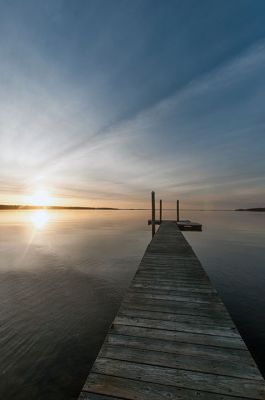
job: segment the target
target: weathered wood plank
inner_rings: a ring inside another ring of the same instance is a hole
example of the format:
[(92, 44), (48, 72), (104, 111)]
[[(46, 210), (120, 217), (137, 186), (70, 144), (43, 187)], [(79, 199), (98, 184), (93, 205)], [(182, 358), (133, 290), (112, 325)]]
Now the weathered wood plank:
[[(206, 278), (204, 274), (201, 271), (195, 272), (191, 269), (189, 269), (185, 267), (182, 268), (184, 269), (178, 269), (174, 267), (167, 268), (160, 265), (160, 266), (155, 269), (146, 269), (142, 267), (142, 269), (137, 271), (137, 276), (146, 275), (148, 275), (152, 277), (162, 277), (165, 275), (169, 278), (173, 277), (176, 278), (187, 277), (191, 277), (197, 280), (197, 278)], [(208, 283), (208, 278), (207, 281)]]
[(150, 273), (152, 272), (145, 273), (141, 272), (136, 274), (135, 278), (139, 279), (157, 281), (168, 281), (176, 283), (180, 283), (191, 282), (194, 284), (205, 285), (209, 286), (210, 283), (207, 277), (201, 277), (191, 276), (193, 275), (188, 276), (188, 274), (177, 273), (173, 274), (167, 273)]
[(203, 277), (198, 277), (186, 274), (181, 274), (155, 273), (149, 273), (140, 272), (142, 273), (137, 273), (137, 278), (150, 279), (159, 281), (161, 279), (169, 280), (172, 282), (176, 281), (179, 282), (186, 283), (191, 282), (195, 284), (203, 284), (207, 285), (209, 284), (208, 279), (202, 276)]
[(163, 351), (152, 350), (133, 348), (128, 347), (126, 344), (122, 346), (117, 344), (113, 345), (107, 343), (102, 348), (99, 356), (105, 358), (147, 364), (179, 369), (210, 373), (211, 374), (216, 374), (242, 378), (258, 380), (258, 381), (263, 380), (261, 376), (257, 375), (257, 371), (256, 367), (250, 366), (245, 363), (240, 363), (232, 358), (231, 357), (228, 363), (227, 360), (217, 359), (210, 357), (201, 357), (189, 355), (174, 354)]
[(139, 289), (146, 290), (144, 289), (158, 290), (156, 289), (163, 290), (172, 292), (180, 292), (201, 293), (217, 293), (216, 289), (210, 288), (208, 286), (200, 288), (201, 287), (187, 286), (183, 287), (183, 285), (177, 285), (171, 282), (169, 283), (171, 284), (163, 284), (160, 282), (158, 283), (151, 280), (141, 282), (134, 280), (131, 286), (132, 290), (134, 288), (136, 293)]
[(109, 343), (113, 345), (118, 345), (139, 348), (139, 349), (152, 350), (176, 354), (181, 354), (191, 356), (205, 357), (229, 362), (230, 358), (234, 361), (240, 362), (244, 365), (248, 365), (257, 368), (252, 358), (247, 350), (218, 347), (200, 344), (188, 343), (174, 341), (163, 339), (154, 339), (150, 337), (133, 336), (120, 334), (115, 333), (115, 334), (110, 333), (106, 339), (106, 343)]
[(239, 335), (234, 328), (227, 329), (223, 328), (215, 329), (205, 326), (200, 327), (190, 324), (184, 323), (180, 323), (177, 321), (156, 319), (146, 318), (136, 317), (119, 314), (114, 320), (114, 324), (130, 325), (155, 329), (187, 332), (198, 333), (208, 335), (214, 335), (219, 336), (232, 337), (241, 339)]
[(219, 304), (223, 306), (223, 304), (220, 299), (216, 294), (212, 294), (211, 296), (199, 293), (188, 293), (190, 292), (182, 293), (173, 293), (175, 294), (167, 293), (162, 293), (158, 291), (154, 291), (150, 293), (129, 290), (126, 296), (126, 300), (131, 300), (133, 301), (139, 299), (143, 300), (147, 299), (158, 300), (181, 301), (194, 303)]
[(79, 400), (124, 400), (124, 398), (120, 397), (115, 397), (108, 395), (92, 393), (87, 392), (83, 391), (82, 391), (79, 397)]
[(168, 309), (166, 312), (162, 312), (151, 310), (142, 310), (141, 308), (137, 308), (137, 305), (131, 304), (126, 305), (122, 304), (119, 311), (119, 315), (127, 315), (126, 312), (128, 312), (130, 316), (137, 316), (132, 314), (136, 312), (138, 317), (148, 318), (153, 317), (150, 319), (156, 319), (173, 321), (185, 323), (194, 325), (194, 324), (199, 326), (204, 325), (218, 328), (219, 327), (236, 328), (232, 320), (228, 318), (224, 319), (219, 317), (215, 315), (210, 317), (206, 316), (195, 316), (183, 314), (179, 314), (178, 312), (171, 313)]
[[(114, 376), (110, 376), (102, 374), (98, 374), (91, 372), (87, 381), (83, 389), (96, 393), (106, 393), (112, 395), (114, 400), (119, 396), (124, 399), (143, 400), (160, 400), (164, 399), (171, 400), (196, 400), (200, 399), (205, 400), (250, 400), (246, 397), (234, 397), (201, 391), (193, 390), (147, 382), (143, 382), (140, 380), (127, 379)], [(96, 398), (86, 397), (81, 400), (97, 400)]]
[(154, 311), (160, 311), (162, 312), (166, 310), (173, 313), (176, 312), (180, 314), (184, 314), (196, 316), (217, 316), (220, 318), (229, 318), (229, 316), (225, 309), (224, 309), (218, 304), (192, 303), (193, 302), (175, 301), (160, 300), (150, 299), (134, 299), (134, 302), (125, 299), (123, 304), (129, 307), (131, 306), (135, 306), (139, 309)]
[(186, 286), (184, 287), (203, 288), (209, 288), (209, 284), (205, 282), (194, 282), (194, 280), (180, 279), (182, 278), (176, 279), (170, 279), (170, 277), (166, 278), (148, 277), (142, 277), (137, 275), (136, 277), (135, 275), (134, 281), (137, 283), (145, 283), (152, 282), (155, 284), (160, 284), (161, 282), (161, 285), (166, 284), (174, 284), (176, 288)]
[(200, 292), (199, 290), (193, 291), (188, 290), (184, 291), (180, 289), (166, 289), (162, 287), (158, 287), (158, 285), (156, 288), (152, 287), (144, 287), (130, 286), (132, 287), (128, 289), (128, 293), (133, 293), (138, 294), (136, 293), (142, 294), (140, 293), (148, 294), (152, 294), (173, 295), (183, 295), (188, 297), (192, 297), (195, 293), (203, 296), (200, 296), (206, 299), (210, 299), (216, 297), (217, 297), (217, 292), (211, 291), (201, 290)]
[(209, 284), (208, 279), (207, 279), (203, 276), (198, 277), (198, 276), (190, 274), (189, 276), (186, 272), (186, 274), (182, 274), (178, 273), (172, 274), (166, 272), (164, 273), (155, 273), (147, 272), (149, 273), (141, 272), (137, 274), (137, 278), (150, 279), (159, 281), (161, 279), (170, 280), (174, 282), (175, 281), (179, 282), (180, 281), (185, 283), (190, 281), (191, 282), (199, 284)]
[(197, 372), (190, 370), (177, 369), (162, 367), (155, 365), (141, 364), (134, 362), (130, 362), (119, 360), (115, 360), (99, 357), (96, 361), (92, 369), (92, 372), (139, 380), (154, 383), (158, 383), (162, 384), (166, 383), (171, 386), (179, 387), (196, 390), (207, 391), (212, 393), (227, 394), (235, 396), (249, 397), (255, 399), (260, 399), (264, 400), (265, 394), (265, 388), (262, 381), (260, 382), (249, 379), (244, 379), (221, 375)]
[[(152, 279), (144, 279), (137, 277), (135, 277), (134, 282), (136, 284), (147, 285), (151, 283), (154, 285), (159, 286), (160, 284), (160, 288), (163, 290), (164, 286), (173, 285), (175, 286), (175, 290), (180, 290), (185, 287), (186, 291), (189, 291), (188, 289), (195, 289), (195, 291), (201, 289), (208, 290), (209, 286), (205, 284), (201, 284), (190, 281), (189, 282), (180, 280), (176, 282), (174, 280), (156, 279), (150, 280)], [(190, 290), (191, 293), (193, 291), (191, 290)]]
[(228, 348), (237, 349), (241, 349), (246, 350), (246, 347), (242, 339), (237, 337), (233, 338), (229, 337), (223, 337), (211, 335), (206, 335), (188, 332), (184, 332), (178, 331), (155, 329), (143, 327), (129, 325), (113, 324), (110, 331), (111, 333), (118, 334), (138, 336), (146, 338), (167, 340), (186, 343), (200, 344), (205, 345)]

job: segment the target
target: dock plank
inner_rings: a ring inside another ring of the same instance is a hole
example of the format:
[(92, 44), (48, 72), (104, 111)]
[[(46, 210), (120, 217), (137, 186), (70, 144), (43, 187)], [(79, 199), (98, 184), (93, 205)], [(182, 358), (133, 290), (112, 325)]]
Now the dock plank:
[(136, 347), (128, 347), (127, 344), (123, 345), (111, 345), (108, 341), (102, 348), (100, 355), (100, 357), (124, 361), (135, 362), (144, 364), (189, 370), (214, 374), (226, 375), (235, 377), (259, 380), (263, 379), (257, 375), (256, 368), (245, 363), (238, 363), (239, 359), (233, 360), (231, 357), (229, 362), (211, 357), (203, 356), (205, 357), (190, 355), (174, 354), (163, 351), (140, 349)]
[(178, 301), (173, 301), (150, 299), (143, 300), (139, 299), (134, 299), (134, 302), (130, 302), (130, 301), (126, 299), (122, 302), (129, 307), (133, 305), (137, 306), (138, 309), (154, 311), (159, 311), (163, 312), (167, 311), (172, 312), (177, 312), (180, 314), (190, 315), (197, 316), (207, 316), (209, 317), (214, 316), (218, 316), (221, 318), (229, 318), (228, 312), (217, 304), (209, 304), (192, 302)]
[(184, 237), (176, 223), (167, 221), (162, 223), (148, 247), (117, 314), (80, 395), (79, 399), (88, 400), (123, 400), (156, 400), (165, 399), (194, 400), (199, 398), (203, 400), (265, 399), (265, 387), (263, 378), (223, 303), (189, 244)]
[[(110, 398), (116, 400), (117, 393), (120, 397), (117, 399), (151, 400), (172, 399), (185, 400), (198, 400), (199, 398), (205, 400), (250, 400), (246, 397), (237, 397), (226, 395), (198, 391), (154, 383), (146, 382), (142, 382), (139, 380), (128, 379), (100, 374), (91, 373), (84, 387), (84, 392), (87, 397), (82, 397), (82, 400), (101, 400), (101, 398), (89, 397), (92, 394), (92, 397), (96, 393), (111, 393), (116, 396)], [(88, 392), (93, 390), (93, 394)]]
[(228, 394), (234, 396), (249, 397), (255, 399), (264, 399), (265, 394), (265, 390), (263, 382), (250, 379), (243, 379), (225, 375), (207, 373), (188, 370), (164, 367), (156, 365), (143, 364), (135, 362), (131, 362), (100, 357), (96, 361), (91, 372), (139, 380), (154, 383), (166, 384), (171, 386), (222, 394)]
[(121, 315), (115, 319), (117, 324), (130, 325), (138, 327), (142, 327), (156, 329), (174, 331), (188, 332), (195, 333), (200, 333), (208, 335), (224, 336), (229, 337), (238, 337), (238, 333), (232, 328), (228, 329), (221, 328), (217, 329), (210, 328), (207, 326), (202, 325), (199, 327), (191, 324), (178, 322), (179, 321), (160, 319), (151, 319), (152, 315), (148, 318), (135, 317), (134, 316)]
[(243, 341), (240, 337), (231, 338), (231, 337), (208, 335), (201, 334), (183, 331), (177, 331), (157, 329), (128, 325), (122, 325), (116, 324), (112, 326), (111, 332), (119, 334), (139, 336), (142, 337), (156, 339), (161, 339), (179, 342), (198, 344), (236, 349), (241, 349), (246, 350), (246, 347)]
[(256, 367), (254, 362), (248, 351), (245, 349), (234, 349), (223, 347), (210, 346), (208, 345), (179, 342), (171, 340), (153, 338), (149, 337), (134, 336), (124, 335), (120, 333), (110, 333), (105, 342), (114, 345), (120, 345), (142, 349), (160, 351), (168, 353), (188, 355), (189, 356), (207, 357), (219, 360), (229, 361), (230, 359), (237, 362), (241, 361), (243, 365), (248, 365)]
[(213, 316), (209, 317), (205, 316), (194, 316), (190, 315), (180, 314), (177, 311), (173, 313), (168, 310), (164, 312), (160, 312), (151, 310), (147, 310), (149, 311), (139, 309), (131, 303), (129, 306), (122, 305), (120, 308), (119, 315), (136, 316), (135, 314), (136, 312), (138, 317), (139, 317), (163, 320), (174, 321), (194, 325), (199, 327), (204, 325), (214, 327), (220, 327), (235, 328), (235, 326), (231, 319), (224, 319), (217, 316)]

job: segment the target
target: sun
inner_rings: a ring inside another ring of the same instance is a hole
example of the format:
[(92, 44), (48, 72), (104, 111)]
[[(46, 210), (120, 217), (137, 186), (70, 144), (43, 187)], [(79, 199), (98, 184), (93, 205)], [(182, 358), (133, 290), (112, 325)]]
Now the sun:
[(44, 188), (40, 188), (36, 190), (37, 191), (30, 196), (29, 197), (29, 201), (31, 205), (42, 206), (46, 206), (50, 205), (51, 199), (51, 198), (48, 191)]

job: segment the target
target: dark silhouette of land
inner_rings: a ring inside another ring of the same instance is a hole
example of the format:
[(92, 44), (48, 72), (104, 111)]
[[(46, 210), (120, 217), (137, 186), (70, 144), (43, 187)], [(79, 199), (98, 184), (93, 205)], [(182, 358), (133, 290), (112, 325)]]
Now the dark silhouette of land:
[[(31, 205), (1, 205), (0, 203), (0, 210), (37, 210), (41, 209), (58, 210), (149, 210), (149, 208), (125, 208), (105, 207), (91, 207), (69, 206), (53, 206)], [(246, 211), (261, 212), (265, 212), (265, 208), (261, 207), (262, 208), (241, 208), (233, 210), (217, 210), (219, 209), (211, 210), (198, 210), (201, 211)], [(167, 208), (164, 210), (173, 210), (175, 209)]]
[(42, 209), (61, 210), (118, 210), (118, 208), (104, 207), (80, 207), (60, 206), (47, 206), (35, 205), (37, 206), (29, 205), (0, 205), (0, 210), (35, 210)]
[(239, 208), (241, 209), (237, 209), (234, 211), (248, 211), (261, 212), (265, 212), (265, 208), (261, 208), (263, 207), (259, 208), (253, 208), (243, 209)]
[(90, 207), (70, 206), (56, 206), (28, 205), (0, 205), (0, 210), (38, 210), (42, 209), (55, 210), (149, 210), (145, 208), (125, 208), (105, 207)]

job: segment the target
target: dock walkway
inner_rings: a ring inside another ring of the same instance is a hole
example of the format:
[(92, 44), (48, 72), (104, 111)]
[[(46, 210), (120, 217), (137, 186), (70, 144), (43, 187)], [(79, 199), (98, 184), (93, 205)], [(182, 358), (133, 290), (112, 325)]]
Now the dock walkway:
[(264, 381), (256, 365), (219, 296), (213, 287), (194, 252), (175, 223), (171, 222), (163, 222), (149, 245), (112, 325), (80, 395), (80, 400), (117, 400), (122, 399), (145, 400), (177, 399), (182, 400), (214, 400), (265, 399), (265, 388)]

